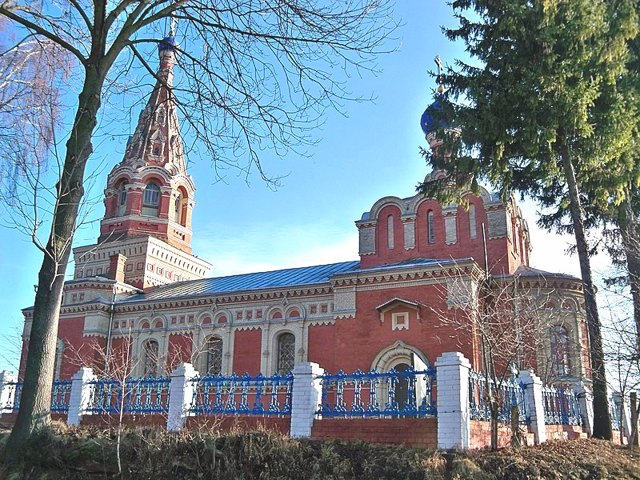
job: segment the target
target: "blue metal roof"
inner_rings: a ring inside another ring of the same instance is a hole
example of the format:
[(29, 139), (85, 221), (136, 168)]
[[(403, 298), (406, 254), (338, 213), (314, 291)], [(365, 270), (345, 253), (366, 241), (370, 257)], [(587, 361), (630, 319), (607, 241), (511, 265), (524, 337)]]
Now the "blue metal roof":
[(281, 288), (328, 283), (332, 275), (358, 270), (360, 261), (347, 261), (338, 263), (255, 273), (242, 274), (223, 277), (218, 277), (181, 282), (158, 287), (142, 294), (132, 296), (117, 303), (123, 303), (137, 301), (163, 299), (190, 296), (206, 295), (274, 288)]
[(401, 268), (422, 267), (450, 264), (473, 259), (468, 258), (460, 259), (440, 259), (416, 258), (389, 265), (377, 266), (365, 269), (360, 269), (360, 261), (350, 261), (330, 264), (235, 275), (223, 277), (218, 277), (174, 283), (152, 289), (142, 294), (134, 295), (117, 301), (118, 304), (141, 301), (160, 300), (184, 297), (201, 296), (266, 289), (314, 285), (328, 283), (333, 275), (367, 272), (384, 271)]

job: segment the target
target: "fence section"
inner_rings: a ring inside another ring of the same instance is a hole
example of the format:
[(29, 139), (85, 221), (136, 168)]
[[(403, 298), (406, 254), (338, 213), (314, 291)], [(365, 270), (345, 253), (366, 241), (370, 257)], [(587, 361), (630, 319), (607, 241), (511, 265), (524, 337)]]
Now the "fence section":
[(87, 411), (96, 414), (108, 413), (113, 414), (122, 412), (126, 414), (139, 414), (168, 413), (170, 379), (165, 377), (152, 378), (146, 376), (145, 378), (129, 379), (125, 381), (121, 381), (110, 379), (99, 379), (89, 382), (92, 388), (90, 404)]
[[(51, 406), (51, 412), (58, 413), (67, 413), (69, 409), (69, 405), (71, 386), (71, 380), (55, 380), (52, 385)], [(7, 403), (2, 406), (2, 410), (16, 412), (19, 410), (23, 386), (23, 382), (8, 382), (5, 386), (8, 390)]]
[(527, 423), (524, 389), (515, 377), (511, 377), (500, 380), (496, 383), (494, 380), (486, 378), (485, 374), (479, 372), (469, 371), (469, 410), (471, 419), (489, 421), (492, 417), (492, 403), (497, 407), (497, 417), (500, 422), (510, 422), (512, 417), (512, 410), (517, 406), (519, 417), (519, 422), (524, 424)]
[(220, 414), (243, 415), (265, 415), (286, 416), (291, 415), (291, 404), (293, 381), (293, 374), (266, 376), (260, 374), (254, 378), (246, 374), (240, 377), (234, 374), (230, 376), (210, 376), (196, 377), (193, 381), (194, 389), (191, 411), (196, 414), (213, 415)]
[(544, 415), (546, 424), (557, 425), (583, 425), (582, 415), (577, 395), (571, 387), (567, 386), (543, 386), (542, 388)]
[(415, 371), (410, 368), (404, 371), (396, 371), (392, 369), (387, 372), (379, 372), (374, 370), (367, 372), (358, 370), (351, 374), (347, 374), (340, 370), (337, 374), (326, 374), (321, 376), (322, 388), (322, 401), (318, 413), (324, 417), (419, 417), (431, 415), (436, 415), (435, 386), (435, 369), (431, 368), (420, 371)]

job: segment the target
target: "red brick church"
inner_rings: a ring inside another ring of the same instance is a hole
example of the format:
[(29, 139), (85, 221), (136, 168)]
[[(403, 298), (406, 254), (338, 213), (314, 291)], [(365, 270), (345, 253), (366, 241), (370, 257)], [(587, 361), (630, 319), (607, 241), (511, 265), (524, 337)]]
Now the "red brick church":
[[(432, 364), (443, 352), (461, 351), (478, 371), (483, 368), (483, 342), (473, 319), (487, 272), (496, 284), (520, 292), (511, 303), (514, 332), (519, 328), (517, 305), (538, 303), (534, 351), (522, 352), (512, 361), (520, 368), (533, 368), (542, 376), (575, 379), (588, 377), (587, 333), (584, 320), (580, 279), (539, 271), (529, 266), (530, 241), (526, 222), (513, 199), (505, 203), (486, 190), (479, 196), (467, 194), (468, 205), (443, 205), (419, 194), (405, 199), (390, 195), (377, 201), (354, 223), (359, 232), (359, 251), (352, 261), (221, 277), (210, 276), (211, 264), (191, 254), (195, 182), (187, 172), (178, 116), (171, 87), (176, 57), (171, 36), (160, 43), (158, 81), (127, 145), (123, 160), (108, 174), (104, 196), (105, 212), (96, 243), (74, 249), (74, 278), (66, 283), (60, 317), (56, 363), (56, 378), (69, 378), (83, 365), (102, 365), (109, 359), (127, 363), (136, 376), (165, 374), (182, 361), (192, 362), (199, 371), (215, 374), (288, 372), (299, 362), (316, 362), (329, 372), (416, 367)], [(32, 309), (26, 308), (23, 340), (28, 343)], [(428, 125), (423, 125), (428, 141), (435, 142)]]

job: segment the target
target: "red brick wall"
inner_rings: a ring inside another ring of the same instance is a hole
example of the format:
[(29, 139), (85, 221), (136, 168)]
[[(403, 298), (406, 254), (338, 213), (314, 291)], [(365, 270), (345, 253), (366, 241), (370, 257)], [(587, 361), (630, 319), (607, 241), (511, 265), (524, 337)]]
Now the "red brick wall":
[[(356, 319), (338, 320), (335, 325), (335, 339), (333, 343), (326, 343), (327, 335), (316, 337), (312, 332), (309, 336), (309, 352), (316, 352), (325, 349), (324, 358), (331, 356), (337, 360), (332, 370), (319, 361), (320, 366), (333, 373), (338, 368), (350, 373), (357, 369), (369, 370), (376, 356), (384, 349), (391, 346), (399, 340), (422, 351), (432, 365), (443, 352), (459, 351), (472, 361), (476, 357), (474, 344), (459, 325), (444, 325), (439, 315), (456, 315), (461, 318), (462, 313), (455, 309), (449, 310), (446, 303), (446, 285), (430, 285), (401, 288), (392, 288), (357, 292), (356, 296), (357, 308)], [(417, 319), (415, 310), (405, 307), (410, 314), (409, 330), (392, 330), (391, 312), (387, 312), (383, 322), (380, 321), (380, 315), (376, 307), (394, 298), (397, 297), (431, 306), (437, 313), (424, 307), (420, 313), (421, 320)], [(333, 348), (334, 354), (329, 353)]]
[[(491, 446), (491, 425), (489, 421), (484, 421), (470, 420), (470, 447), (474, 449), (483, 448), (487, 448)], [(506, 424), (499, 424), (498, 429), (498, 448), (506, 447), (511, 445), (511, 435), (512, 437), (510, 426)], [(524, 442), (528, 445), (534, 445), (534, 437), (532, 433), (531, 434), (526, 426), (521, 426), (521, 431), (524, 435)]]
[(236, 374), (241, 375), (247, 372), (251, 375), (256, 375), (260, 373), (261, 349), (261, 337), (262, 333), (260, 329), (252, 330), (235, 331), (234, 346), (233, 369)]
[(281, 434), (288, 435), (290, 431), (290, 417), (254, 416), (202, 416), (196, 416), (188, 417), (186, 423), (186, 428), (190, 430), (195, 430), (203, 428), (217, 430), (222, 432), (245, 431), (264, 430), (273, 431)]
[(191, 334), (171, 334), (169, 338), (167, 364), (167, 370), (170, 372), (174, 370), (181, 362), (191, 362), (192, 349), (193, 343)]
[(342, 367), (336, 363), (335, 348), (331, 348), (336, 344), (336, 332), (337, 330), (335, 325), (318, 325), (309, 327), (308, 361), (317, 363), (328, 372), (334, 373)]
[(60, 375), (60, 379), (70, 379), (82, 366), (102, 368), (104, 363), (104, 350), (106, 339), (99, 337), (83, 337), (84, 325), (85, 317), (61, 317), (58, 329), (58, 338), (63, 340), (65, 345), (61, 362)]
[[(482, 223), (488, 229), (488, 220), (482, 199), (474, 195), (467, 195), (467, 200), (476, 207), (476, 236), (473, 240), (470, 236), (469, 219), (469, 210), (458, 206), (456, 219), (457, 231), (457, 242), (448, 246), (445, 242), (445, 224), (441, 206), (436, 200), (426, 199), (418, 205), (415, 227), (415, 249), (404, 250), (404, 232), (400, 218), (400, 212), (397, 206), (392, 204), (383, 207), (378, 213), (376, 231), (376, 253), (361, 256), (361, 264), (363, 268), (391, 264), (412, 258), (433, 258), (442, 259), (471, 257), (484, 269), (484, 252), (482, 238)], [(505, 238), (489, 238), (487, 231), (487, 249), (490, 271), (495, 274), (512, 273), (522, 262), (514, 245)], [(394, 216), (394, 249), (387, 249), (387, 219), (390, 214)], [(427, 214), (433, 210), (435, 242), (429, 244), (427, 232)], [(511, 221), (507, 220), (507, 228), (511, 229)]]
[[(580, 438), (587, 438), (587, 434), (583, 432), (583, 428), (579, 426), (565, 425), (546, 425), (546, 429), (547, 435), (548, 440), (570, 440)], [(614, 432), (614, 437), (617, 432)]]
[(414, 418), (388, 419), (376, 419), (372, 418), (366, 419), (351, 419), (338, 418), (334, 419), (315, 419), (312, 430), (312, 439), (321, 439), (362, 440), (374, 443), (391, 444), (400, 444), (416, 448), (437, 448), (437, 422), (435, 418), (418, 419)]
[[(165, 428), (167, 420), (166, 415), (160, 414), (151, 414), (147, 415), (123, 415), (122, 424), (130, 427), (155, 426)], [(84, 415), (81, 420), (81, 426), (93, 426), (101, 428), (114, 427), (119, 424), (119, 416), (115, 414), (102, 414), (98, 415)]]

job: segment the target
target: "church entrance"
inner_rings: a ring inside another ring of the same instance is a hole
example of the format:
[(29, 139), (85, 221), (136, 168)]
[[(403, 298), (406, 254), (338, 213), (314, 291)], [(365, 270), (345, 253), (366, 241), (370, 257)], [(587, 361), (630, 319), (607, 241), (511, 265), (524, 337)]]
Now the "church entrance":
[[(399, 377), (397, 382), (395, 386), (395, 395), (394, 399), (398, 408), (402, 410), (402, 409), (406, 407), (406, 403), (408, 399), (409, 382), (407, 377)], [(413, 367), (409, 364), (405, 363), (399, 363), (393, 367), (396, 372), (404, 372)]]

